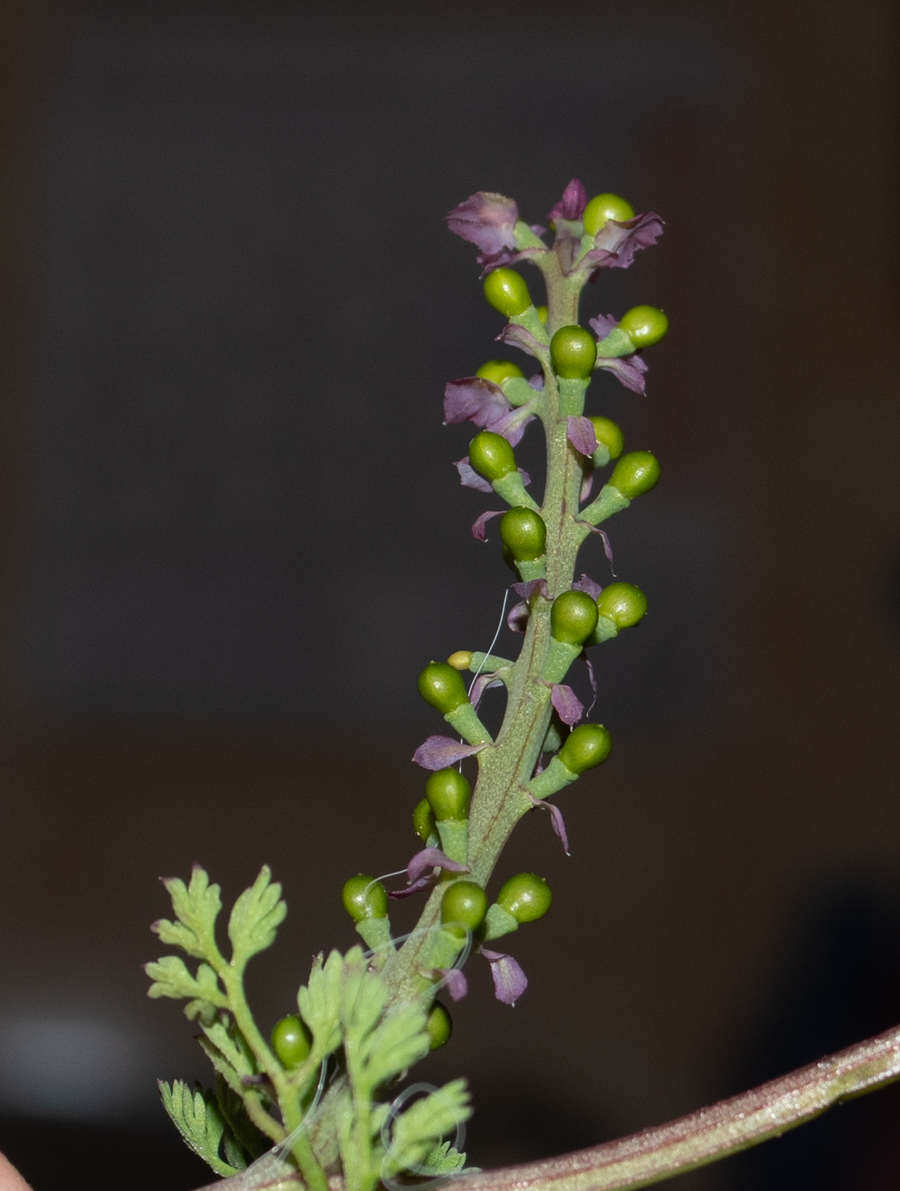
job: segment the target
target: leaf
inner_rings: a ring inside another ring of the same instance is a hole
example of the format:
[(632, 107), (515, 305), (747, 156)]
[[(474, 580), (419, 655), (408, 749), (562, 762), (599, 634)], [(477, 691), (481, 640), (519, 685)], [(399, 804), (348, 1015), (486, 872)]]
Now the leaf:
[(227, 1007), (227, 999), (219, 987), (217, 975), (206, 963), (199, 964), (196, 977), (192, 976), (183, 960), (176, 956), (163, 956), (158, 961), (145, 964), (145, 971), (153, 982), (148, 991), (148, 996), (152, 998), (168, 997), (173, 999), (192, 998), (185, 1011), (189, 1019), (199, 1016), (204, 1020), (210, 1020), (218, 1008)]
[(417, 1166), (416, 1173), (433, 1177), (460, 1173), (465, 1166), (466, 1154), (460, 1152), (453, 1147), (448, 1140), (440, 1145), (433, 1148), (422, 1160)]
[(256, 1069), (251, 1057), (241, 1044), (240, 1040), (235, 1038), (223, 1022), (218, 1021), (203, 1025), (203, 1036), (198, 1038), (199, 1044), (231, 1090), (242, 1099), (246, 1091), (241, 1077), (256, 1074)]
[(228, 923), (228, 934), (233, 946), (232, 964), (241, 969), (252, 956), (270, 947), (276, 937), (277, 929), (286, 916), (287, 908), (284, 901), (280, 900), (281, 884), (271, 882), (271, 871), (267, 866), (263, 866), (253, 886), (242, 893), (235, 903)]
[(386, 1015), (364, 1041), (361, 1050), (361, 1060), (364, 1065), (365, 1079), (368, 1089), (372, 1091), (424, 1057), (430, 1049), (430, 1042), (426, 1027), (427, 1015), (423, 1008), (414, 1003), (408, 1003)]
[(472, 1114), (465, 1080), (460, 1079), (452, 1082), (416, 1101), (394, 1121), (393, 1134), (381, 1169), (394, 1171), (409, 1170), (419, 1174), (418, 1164), (434, 1150), (436, 1144), (442, 1137), (462, 1123)]
[(189, 955), (214, 962), (221, 957), (215, 942), (215, 921), (221, 909), (220, 889), (218, 885), (210, 885), (207, 873), (200, 866), (194, 865), (189, 886), (177, 878), (164, 879), (163, 883), (171, 898), (177, 921), (173, 923), (165, 919), (158, 921), (152, 928), (164, 943), (179, 947)]
[(340, 1016), (340, 993), (343, 970), (343, 956), (334, 949), (324, 963), (321, 954), (314, 959), (307, 987), (302, 985), (298, 992), (298, 1004), (301, 1015), (313, 1034), (313, 1054), (317, 1063), (336, 1049), (341, 1043)]
[(218, 1155), (226, 1127), (213, 1092), (197, 1089), (192, 1093), (183, 1081), (175, 1080), (171, 1087), (164, 1080), (158, 1083), (164, 1106), (188, 1146), (218, 1174), (225, 1177), (238, 1173), (238, 1167), (229, 1164)]

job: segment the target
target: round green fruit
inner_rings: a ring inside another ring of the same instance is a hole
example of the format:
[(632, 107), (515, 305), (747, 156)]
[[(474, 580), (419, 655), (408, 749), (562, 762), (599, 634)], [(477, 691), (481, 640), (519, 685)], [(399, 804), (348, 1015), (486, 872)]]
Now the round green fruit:
[(505, 380), (524, 377), (523, 371), (511, 362), (495, 359), (485, 363), (476, 371), (475, 376), (499, 385)]
[(312, 1043), (312, 1037), (304, 1022), (296, 1015), (290, 1015), (277, 1022), (272, 1031), (271, 1040), (273, 1049), (279, 1061), (286, 1070), (293, 1070), (299, 1068), (309, 1055)]
[(584, 211), (583, 222), (585, 232), (591, 235), (596, 235), (605, 225), (608, 220), (614, 220), (618, 222), (624, 222), (635, 217), (635, 211), (631, 204), (619, 196), (611, 193), (603, 193), (593, 197), (588, 203)]
[(522, 507), (515, 507), (506, 512), (500, 521), (500, 533), (503, 542), (515, 561), (532, 561), (541, 557), (545, 552), (546, 536), (546, 526), (540, 515), (533, 511)]
[(474, 932), (482, 923), (487, 912), (488, 904), (487, 897), (482, 887), (473, 881), (461, 880), (449, 885), (443, 897), (441, 908), (441, 923), (465, 927)]
[(539, 919), (547, 912), (551, 905), (552, 895), (550, 888), (545, 880), (533, 873), (520, 873), (507, 881), (501, 889), (497, 899), (498, 903), (521, 924)]
[(618, 458), (624, 448), (624, 438), (620, 427), (610, 419), (600, 416), (591, 416), (590, 420), (593, 426), (598, 445), (607, 448), (611, 460)]
[(418, 690), (425, 701), (446, 715), (468, 701), (468, 695), (463, 681), (459, 672), (447, 663), (431, 662), (419, 675)]
[(468, 814), (471, 792), (470, 784), (463, 774), (451, 767), (432, 772), (426, 782), (426, 799), (434, 815), (435, 820), (439, 822), (447, 820), (464, 820)]
[(484, 294), (490, 304), (507, 317), (521, 315), (532, 303), (527, 285), (521, 275), (513, 270), (505, 268), (498, 268), (489, 273), (484, 282)]
[(551, 360), (555, 371), (561, 378), (570, 379), (586, 378), (591, 375), (596, 361), (597, 347), (594, 337), (585, 329), (575, 324), (561, 328), (555, 332), (550, 343)]
[(611, 737), (605, 726), (594, 724), (583, 724), (574, 728), (564, 743), (558, 755), (560, 761), (573, 773), (580, 774), (601, 764), (609, 755), (612, 745)]
[(489, 431), (482, 431), (471, 440), (469, 448), (469, 460), (472, 468), (490, 482), (499, 480), (516, 470), (516, 462), (512, 446), (504, 437)]
[(666, 333), (669, 325), (668, 318), (662, 310), (648, 305), (640, 305), (631, 309), (623, 316), (618, 325), (619, 329), (627, 333), (636, 349), (652, 346), (661, 340)]
[(596, 628), (598, 616), (597, 605), (594, 599), (585, 592), (575, 590), (562, 593), (555, 599), (551, 611), (551, 634), (557, 640), (570, 645), (580, 645)]
[(345, 881), (342, 893), (342, 904), (349, 915), (357, 922), (372, 918), (386, 918), (388, 914), (388, 898), (384, 885), (367, 875), (359, 874)]
[(449, 1040), (453, 1029), (452, 1020), (448, 1011), (441, 1002), (435, 1002), (427, 1018), (426, 1027), (430, 1041), (430, 1049), (435, 1050), (445, 1045)]
[(619, 459), (608, 481), (610, 485), (616, 488), (630, 500), (651, 490), (657, 484), (660, 474), (660, 467), (657, 459), (652, 453), (645, 451), (629, 452)]
[(435, 817), (428, 800), (423, 798), (415, 807), (413, 813), (413, 826), (416, 836), (425, 844), (431, 835), (437, 834), (436, 822)]
[(643, 592), (635, 585), (623, 582), (614, 582), (603, 589), (597, 600), (598, 612), (614, 622), (619, 630), (639, 624), (647, 610), (647, 599)]

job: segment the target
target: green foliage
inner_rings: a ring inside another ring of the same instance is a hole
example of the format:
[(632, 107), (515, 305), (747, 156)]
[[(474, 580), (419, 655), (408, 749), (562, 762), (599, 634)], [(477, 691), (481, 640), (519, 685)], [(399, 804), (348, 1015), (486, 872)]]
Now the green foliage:
[[(437, 1143), (471, 1116), (468, 1091), (464, 1080), (456, 1080), (418, 1100), (393, 1120), (393, 1126), (382, 1162), (382, 1177), (406, 1171), (421, 1175), (420, 1164), (434, 1153)], [(450, 1158), (450, 1148), (439, 1147), (442, 1152), (438, 1160), (458, 1170), (466, 1158), (453, 1151), (454, 1157)]]
[[(183, 1081), (177, 1080), (171, 1085), (159, 1080), (160, 1093), (165, 1108), (187, 1145), (218, 1174), (224, 1177), (235, 1174), (247, 1164), (240, 1143), (232, 1136), (217, 1102), (215, 1093), (196, 1088), (193, 1093)], [(222, 1158), (223, 1149), (228, 1160)]]
[(173, 922), (163, 919), (154, 924), (153, 928), (164, 944), (176, 946), (192, 957), (203, 958), (219, 954), (215, 941), (215, 923), (221, 909), (220, 886), (209, 884), (208, 874), (199, 866), (195, 865), (188, 887), (178, 878), (164, 879), (163, 884), (170, 896), (177, 921)]
[(280, 899), (281, 885), (271, 881), (271, 870), (264, 865), (253, 886), (241, 894), (234, 905), (228, 925), (228, 933), (233, 949), (232, 964), (242, 968), (252, 956), (268, 948), (274, 941), (278, 927), (285, 918), (287, 911), (286, 903)]

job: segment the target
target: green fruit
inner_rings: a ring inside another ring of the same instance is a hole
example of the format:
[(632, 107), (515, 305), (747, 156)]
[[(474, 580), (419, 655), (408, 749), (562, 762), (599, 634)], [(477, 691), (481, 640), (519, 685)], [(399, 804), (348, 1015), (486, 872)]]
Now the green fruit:
[(449, 885), (443, 897), (441, 908), (441, 920), (443, 924), (461, 925), (474, 932), (481, 925), (487, 912), (488, 900), (484, 891), (475, 881), (461, 880)]
[(615, 623), (619, 630), (638, 624), (646, 613), (647, 607), (647, 599), (643, 592), (635, 585), (622, 582), (614, 582), (603, 589), (597, 600), (597, 605), (599, 613)]
[(596, 235), (610, 219), (620, 222), (624, 222), (635, 217), (635, 210), (626, 200), (612, 193), (603, 193), (593, 197), (588, 203), (583, 213), (583, 223), (585, 232), (591, 235)]
[(495, 359), (485, 363), (476, 371), (475, 376), (499, 385), (505, 380), (524, 377), (523, 371), (511, 362)]
[(522, 314), (532, 303), (527, 285), (521, 275), (513, 270), (505, 268), (498, 268), (490, 273), (484, 280), (484, 295), (492, 306), (508, 318)]
[(596, 628), (598, 616), (597, 605), (594, 599), (585, 592), (575, 590), (562, 593), (555, 599), (551, 611), (551, 633), (556, 640), (572, 645), (580, 645)]
[(309, 1030), (298, 1015), (290, 1015), (277, 1022), (272, 1031), (271, 1040), (273, 1049), (279, 1061), (286, 1070), (293, 1070), (299, 1068), (309, 1055), (312, 1043), (312, 1038)]
[(437, 822), (448, 820), (464, 820), (468, 814), (471, 791), (470, 782), (457, 770), (450, 767), (432, 772), (426, 783), (426, 799)]
[(497, 899), (498, 903), (520, 923), (535, 921), (543, 916), (551, 906), (552, 893), (546, 881), (532, 873), (520, 873), (507, 881), (501, 889)]
[(357, 922), (372, 918), (386, 918), (388, 911), (388, 898), (384, 885), (367, 875), (359, 874), (345, 881), (342, 893), (342, 904), (349, 915)]
[(651, 490), (659, 480), (660, 468), (657, 458), (651, 453), (644, 451), (629, 452), (619, 459), (607, 483), (616, 488), (630, 500)]
[(623, 316), (618, 325), (619, 329), (627, 333), (636, 349), (652, 346), (664, 337), (668, 328), (668, 318), (662, 310), (648, 305), (640, 305), (631, 309)]
[(599, 446), (604, 446), (608, 450), (611, 461), (619, 457), (624, 447), (624, 438), (621, 430), (617, 424), (607, 418), (599, 416), (591, 416), (590, 420), (594, 428), (595, 436)]
[(572, 730), (558, 755), (558, 759), (573, 773), (580, 774), (601, 764), (609, 755), (612, 745), (611, 736), (604, 726), (595, 724), (582, 724)]
[(418, 680), (419, 692), (425, 701), (446, 715), (461, 705), (469, 701), (465, 686), (459, 672), (446, 663), (431, 662), (421, 673)]
[(591, 375), (595, 365), (597, 349), (596, 341), (588, 331), (578, 325), (570, 325), (561, 328), (555, 332), (550, 343), (551, 358), (554, 369), (559, 376), (566, 379), (586, 378)]
[(415, 807), (413, 813), (413, 824), (414, 830), (419, 839), (424, 843), (433, 835), (437, 834), (437, 830), (435, 817), (427, 799), (422, 799)]
[(547, 325), (549, 317), (549, 310), (547, 305), (541, 305), (536, 308), (539, 319), (545, 325)]
[(452, 1020), (448, 1011), (440, 1002), (435, 1002), (427, 1018), (426, 1027), (430, 1040), (430, 1049), (435, 1050), (445, 1045), (449, 1040), (453, 1029)]
[(532, 561), (544, 555), (546, 539), (546, 527), (540, 515), (531, 510), (520, 507), (515, 507), (506, 512), (500, 521), (500, 534), (503, 542), (515, 561)]
[(512, 446), (504, 437), (489, 431), (483, 431), (472, 439), (469, 448), (469, 461), (474, 470), (492, 483), (516, 471), (516, 462)]

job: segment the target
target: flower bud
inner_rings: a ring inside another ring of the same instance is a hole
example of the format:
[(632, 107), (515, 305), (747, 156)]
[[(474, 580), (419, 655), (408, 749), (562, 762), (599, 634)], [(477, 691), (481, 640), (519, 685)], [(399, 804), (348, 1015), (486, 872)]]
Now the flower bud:
[(532, 305), (531, 299), (526, 283), (519, 273), (507, 268), (498, 268), (489, 273), (484, 282), (484, 294), (490, 304), (501, 313), (509, 318), (520, 315)]
[(516, 462), (512, 446), (504, 437), (489, 431), (482, 431), (471, 440), (469, 448), (469, 460), (472, 468), (490, 482), (493, 483), (516, 471)]
[(532, 873), (521, 873), (509, 879), (503, 886), (496, 901), (521, 924), (539, 919), (549, 910), (552, 899), (552, 893), (546, 881)]
[(583, 724), (575, 727), (564, 743), (557, 758), (568, 770), (577, 775), (597, 766), (608, 758), (612, 745), (611, 736), (604, 726), (596, 724)]
[(473, 655), (471, 651), (461, 650), (453, 653), (447, 659), (447, 664), (459, 671), (465, 671), (470, 669)]
[(556, 640), (572, 646), (581, 645), (596, 627), (598, 615), (597, 605), (594, 599), (585, 592), (572, 590), (560, 594), (554, 601), (551, 611), (551, 633)]
[(426, 1028), (430, 1042), (430, 1050), (439, 1049), (449, 1041), (453, 1028), (451, 1016), (445, 1006), (439, 1002), (434, 1002), (426, 1022)]
[(469, 701), (465, 686), (459, 672), (446, 663), (431, 662), (421, 673), (418, 680), (418, 689), (424, 700), (444, 714), (448, 714)]
[(511, 362), (498, 359), (493, 359), (485, 363), (476, 371), (475, 376), (491, 382), (499, 386), (506, 380), (516, 378), (524, 378), (524, 374), (520, 368)]
[(648, 305), (640, 305), (628, 310), (617, 326), (628, 335), (637, 350), (654, 345), (664, 337), (668, 328), (668, 318), (662, 310)]
[(555, 371), (563, 379), (582, 379), (590, 376), (594, 368), (597, 352), (597, 346), (594, 338), (585, 328), (575, 325), (561, 327), (555, 332), (550, 343), (551, 360)]
[(605, 587), (597, 599), (598, 613), (614, 622), (618, 630), (637, 625), (646, 613), (647, 607), (647, 599), (643, 592), (635, 585), (622, 582), (615, 582)]
[(621, 197), (611, 193), (603, 193), (593, 197), (586, 206), (583, 215), (583, 223), (585, 232), (590, 235), (595, 235), (604, 227), (608, 220), (614, 220), (618, 222), (624, 222), (631, 219), (635, 216), (635, 211), (631, 204)]
[(624, 496), (630, 500), (651, 490), (658, 482), (660, 471), (658, 460), (652, 453), (645, 451), (635, 451), (622, 456), (618, 461), (608, 481), (608, 485), (614, 487)]
[(296, 1070), (305, 1061), (311, 1050), (312, 1038), (309, 1030), (298, 1015), (290, 1015), (277, 1022), (272, 1031), (271, 1039), (274, 1052), (282, 1066), (287, 1070)]
[(426, 844), (432, 836), (437, 836), (437, 826), (435, 816), (427, 799), (423, 798), (415, 807), (413, 813), (413, 827), (416, 834), (421, 841)]
[(506, 511), (500, 522), (500, 534), (503, 542), (516, 562), (533, 561), (543, 556), (546, 542), (546, 526), (540, 515), (529, 509), (518, 507)]
[(463, 774), (451, 767), (432, 772), (426, 783), (426, 799), (433, 813), (435, 820), (439, 823), (445, 820), (464, 820), (468, 814), (471, 792), (470, 784)]
[(482, 923), (487, 912), (488, 904), (487, 897), (483, 889), (476, 882), (468, 880), (460, 880), (449, 885), (444, 894), (441, 906), (441, 924), (451, 924), (465, 927), (474, 932)]
[(342, 890), (342, 904), (349, 915), (358, 923), (370, 918), (386, 918), (388, 911), (388, 898), (384, 885), (367, 875), (360, 874), (347, 880)]

